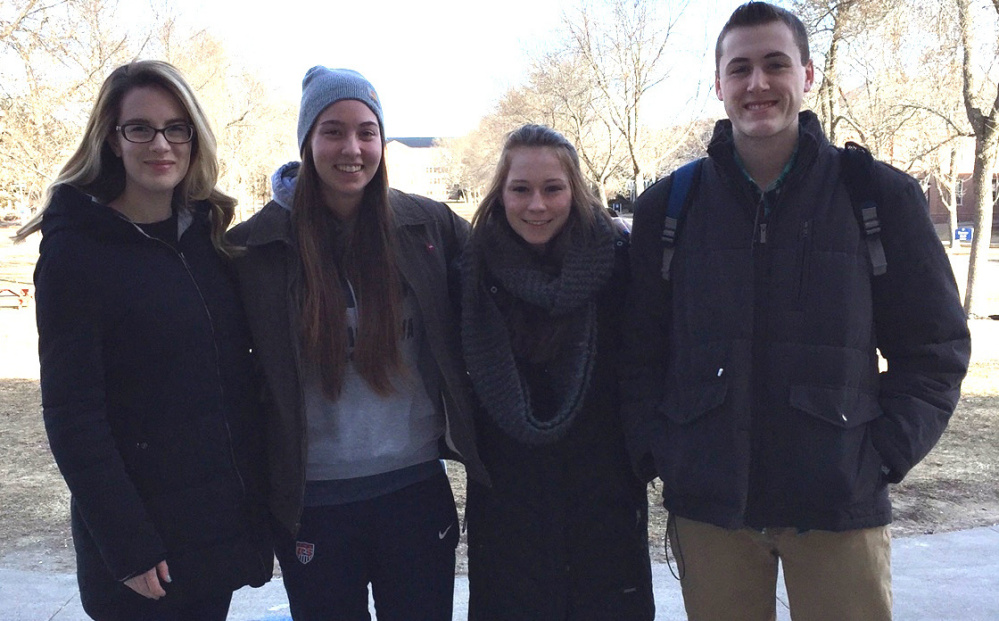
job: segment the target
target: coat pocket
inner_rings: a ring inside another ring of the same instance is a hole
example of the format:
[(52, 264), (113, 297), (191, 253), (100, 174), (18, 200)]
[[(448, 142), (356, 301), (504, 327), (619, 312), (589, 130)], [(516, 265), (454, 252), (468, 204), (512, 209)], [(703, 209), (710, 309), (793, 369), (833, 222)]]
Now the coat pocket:
[(789, 404), (797, 413), (789, 422), (789, 437), (794, 440), (787, 448), (791, 454), (788, 463), (797, 465), (790, 475), (795, 480), (794, 487), (806, 497), (813, 506), (825, 508), (838, 508), (857, 503), (869, 503), (884, 483), (881, 469), (883, 462), (873, 445), (869, 423), (883, 414), (876, 395), (853, 388), (796, 385), (790, 388)]
[(790, 389), (790, 404), (793, 408), (802, 411), (837, 427), (849, 429), (869, 422), (881, 416), (881, 410), (875, 395), (854, 388), (793, 385)]
[(698, 419), (705, 414), (719, 407), (724, 403), (728, 390), (728, 381), (717, 380), (712, 382), (702, 383), (677, 387), (669, 393), (663, 404), (662, 410), (664, 414), (671, 422), (682, 425), (687, 424)]
[(739, 428), (739, 421), (727, 403), (731, 395), (729, 384), (724, 378), (715, 381), (682, 386), (672, 391), (662, 407), (664, 430), (653, 451), (658, 474), (663, 483), (664, 500), (681, 505), (691, 502), (718, 507), (727, 507), (734, 511), (744, 504), (745, 491), (743, 487), (748, 459), (748, 434)]
[(662, 412), (671, 423), (686, 424), (719, 407), (725, 402), (728, 392), (729, 379), (726, 368), (729, 363), (730, 343), (722, 341), (703, 344), (683, 350), (682, 354), (671, 360), (671, 368), (667, 377), (666, 394), (661, 408)]

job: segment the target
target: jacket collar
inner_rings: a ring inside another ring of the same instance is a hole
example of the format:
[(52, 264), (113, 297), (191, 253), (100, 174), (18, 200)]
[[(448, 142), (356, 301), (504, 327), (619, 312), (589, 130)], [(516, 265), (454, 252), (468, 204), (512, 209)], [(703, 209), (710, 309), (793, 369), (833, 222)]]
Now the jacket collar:
[[(282, 242), (290, 245), (294, 243), (295, 237), (292, 229), (291, 212), (276, 199), (268, 203), (259, 213), (254, 216), (255, 224), (249, 232), (245, 246), (260, 246), (275, 242)], [(424, 225), (434, 221), (434, 216), (412, 196), (394, 189), (389, 189), (389, 199), (393, 214), (395, 228)]]
[[(829, 144), (825, 136), (817, 116), (809, 110), (799, 112), (799, 138), (794, 165), (789, 173), (789, 177), (795, 177), (812, 163), (821, 148)], [(715, 125), (713, 135), (707, 150), (710, 157), (728, 170), (738, 172), (739, 168), (735, 160), (734, 140), (731, 120), (721, 119)]]
[[(60, 228), (89, 228), (111, 230), (126, 234), (133, 230), (141, 232), (140, 228), (126, 217), (79, 188), (66, 184), (61, 184), (55, 187), (44, 217), (42, 223), (43, 234), (51, 234)], [(178, 240), (190, 227), (197, 216), (208, 221), (210, 208), (206, 201), (196, 201), (188, 207), (175, 205), (178, 217)]]
[(389, 189), (389, 200), (393, 215), (395, 227), (424, 225), (435, 221), (434, 215), (412, 195), (393, 189)]
[(254, 225), (249, 229), (245, 246), (261, 246), (275, 242), (282, 242), (291, 246), (294, 241), (290, 211), (273, 199), (259, 212), (253, 217)]

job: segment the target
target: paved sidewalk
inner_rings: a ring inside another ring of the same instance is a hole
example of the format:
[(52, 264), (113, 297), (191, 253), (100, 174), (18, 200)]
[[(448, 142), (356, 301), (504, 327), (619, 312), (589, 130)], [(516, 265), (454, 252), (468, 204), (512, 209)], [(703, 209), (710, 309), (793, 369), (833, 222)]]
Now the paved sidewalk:
[[(994, 621), (999, 618), (999, 525), (956, 532), (899, 539), (893, 542), (894, 621)], [(80, 605), (74, 576), (0, 569), (0, 618), (4, 621), (88, 621)], [(276, 580), (259, 589), (243, 589), (236, 593), (229, 617), (229, 621), (291, 621), (282, 582)], [(657, 621), (684, 620), (679, 587), (666, 565), (656, 564), (653, 568), (657, 607)], [(456, 583), (454, 620), (465, 620), (467, 612), (468, 579), (460, 575)], [(786, 595), (781, 588), (778, 621), (791, 621), (786, 606)]]

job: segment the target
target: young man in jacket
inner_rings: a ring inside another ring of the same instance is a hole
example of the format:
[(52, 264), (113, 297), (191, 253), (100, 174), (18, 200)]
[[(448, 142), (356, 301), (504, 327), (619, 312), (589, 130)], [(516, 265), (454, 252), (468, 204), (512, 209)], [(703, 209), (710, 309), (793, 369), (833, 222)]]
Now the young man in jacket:
[[(665, 261), (662, 233), (672, 176), (649, 188), (637, 201), (632, 238), (632, 281), (623, 388), (624, 407), (636, 468), (649, 476), (652, 462), (663, 482), (664, 505), (671, 515), (667, 534), (678, 563), (686, 609), (690, 619), (761, 620), (775, 619), (778, 564), (782, 566), (794, 619), (882, 620), (891, 618), (890, 535), (891, 508), (887, 485), (899, 482), (939, 439), (957, 402), (970, 355), (970, 337), (950, 265), (928, 216), (925, 199), (916, 181), (885, 164), (875, 163), (872, 176), (887, 268), (882, 275), (855, 213), (841, 168), (842, 154), (826, 140), (815, 114), (799, 109), (815, 78), (805, 30), (799, 19), (785, 10), (759, 1), (738, 7), (719, 35), (716, 50), (716, 92), (729, 118), (719, 122), (687, 201), (671, 260)], [(878, 352), (888, 361), (887, 370), (879, 373)]]

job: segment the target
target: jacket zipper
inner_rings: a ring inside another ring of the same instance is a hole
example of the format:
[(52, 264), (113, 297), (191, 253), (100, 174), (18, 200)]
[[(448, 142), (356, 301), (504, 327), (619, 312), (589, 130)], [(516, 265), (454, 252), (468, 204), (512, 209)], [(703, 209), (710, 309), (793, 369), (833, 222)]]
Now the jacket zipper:
[(186, 257), (181, 250), (177, 250), (176, 252), (185, 268), (202, 302), (203, 307), (208, 318), (215, 352), (216, 369), (216, 375), (219, 391), (219, 407), (228, 440), (229, 455), (243, 494), (245, 498), (247, 494), (246, 484), (240, 471), (235, 454), (231, 426), (226, 415), (224, 388), (220, 366), (221, 362), (221, 352), (219, 351), (213, 317), (202, 292), (195, 279)]
[[(225, 391), (221, 371), (221, 357), (213, 317), (202, 290), (194, 276), (190, 265), (184, 253), (179, 248), (180, 239), (182, 235), (178, 231), (178, 247), (176, 248), (165, 242), (149, 235), (139, 227), (134, 227), (143, 235), (167, 248), (179, 258), (186, 271), (199, 298), (208, 320), (215, 357), (215, 367), (219, 401), (219, 409), (228, 442), (228, 449), (230, 461), (241, 491), (243, 500), (247, 505), (246, 510), (251, 511), (249, 496), (245, 480), (240, 469), (235, 453), (233, 437), (230, 423), (226, 414), (225, 403)], [(262, 568), (266, 567), (267, 559), (260, 558)]]
[[(246, 484), (240, 471), (233, 448), (234, 444), (230, 425), (225, 412), (225, 403), (224, 390), (220, 366), (221, 362), (221, 354), (219, 350), (213, 317), (205, 299), (202, 291), (195, 278), (186, 257), (182, 251), (161, 240), (149, 235), (133, 222), (122, 217), (125, 221), (130, 223), (144, 237), (166, 248), (179, 258), (198, 296), (207, 317), (212, 339), (213, 348), (215, 353), (215, 367), (217, 383), (219, 394), (219, 407), (223, 423), (228, 439), (229, 457), (241, 489), (245, 498), (247, 494)], [(178, 231), (178, 247), (182, 235)]]
[[(762, 348), (765, 341), (768, 310), (766, 306), (768, 301), (764, 294), (769, 276), (767, 241), (768, 215), (765, 210), (765, 195), (761, 191), (756, 202), (753, 230), (754, 242), (751, 246), (751, 252), (753, 271), (753, 301), (752, 305), (753, 319), (753, 334), (751, 350), (750, 392), (751, 396), (749, 412), (749, 445), (747, 490), (751, 490), (754, 484), (765, 477), (764, 466), (756, 456), (759, 454), (758, 447), (763, 441), (764, 424), (759, 418), (759, 413), (763, 411), (761, 401), (761, 385), (765, 367), (760, 363), (763, 359)], [(747, 503), (742, 516), (744, 526), (749, 516), (750, 507)]]
[(811, 220), (805, 220), (802, 225), (800, 240), (800, 253), (798, 265), (798, 274), (799, 276), (797, 293), (795, 297), (796, 301), (800, 305), (804, 297), (806, 284), (808, 280), (808, 275), (810, 264), (811, 224)]
[(764, 246), (767, 242), (767, 225), (766, 220), (767, 216), (765, 212), (765, 196), (761, 191), (757, 200), (755, 200), (753, 228), (752, 229), (752, 241), (751, 248), (756, 246), (756, 242)]

